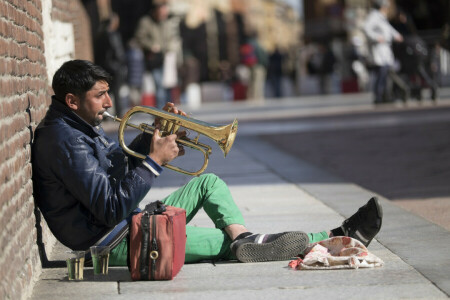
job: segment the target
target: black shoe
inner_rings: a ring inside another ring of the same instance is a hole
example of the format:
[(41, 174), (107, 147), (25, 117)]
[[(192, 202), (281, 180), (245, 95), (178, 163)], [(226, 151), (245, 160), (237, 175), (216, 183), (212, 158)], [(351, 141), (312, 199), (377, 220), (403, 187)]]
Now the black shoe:
[(242, 234), (235, 239), (230, 246), (237, 259), (242, 262), (257, 262), (270, 261), (287, 260), (297, 256), (305, 250), (309, 242), (309, 238), (307, 234), (303, 232), (295, 231), (297, 232), (287, 232), (275, 234), (258, 234), (246, 233)]
[(364, 206), (360, 207), (356, 213), (349, 218), (345, 220), (342, 224), (340, 228), (343, 231), (344, 235), (358, 240), (363, 243), (367, 247), (372, 240), (380, 230), (382, 224), (382, 220), (383, 214), (382, 207), (380, 206), (376, 197), (372, 197)]

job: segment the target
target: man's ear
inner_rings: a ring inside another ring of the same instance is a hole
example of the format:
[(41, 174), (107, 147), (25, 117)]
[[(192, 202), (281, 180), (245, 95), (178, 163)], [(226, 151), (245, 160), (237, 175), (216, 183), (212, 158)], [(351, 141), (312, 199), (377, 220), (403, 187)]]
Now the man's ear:
[(76, 111), (80, 108), (80, 99), (76, 95), (69, 93), (67, 95), (66, 93), (65, 102), (66, 104), (71, 110)]

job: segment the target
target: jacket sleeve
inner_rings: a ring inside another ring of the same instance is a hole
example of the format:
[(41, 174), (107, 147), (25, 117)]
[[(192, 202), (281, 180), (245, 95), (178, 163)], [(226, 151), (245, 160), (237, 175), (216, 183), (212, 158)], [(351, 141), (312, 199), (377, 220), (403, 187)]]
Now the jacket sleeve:
[[(148, 155), (150, 151), (150, 147), (152, 138), (152, 135), (147, 133), (140, 133), (128, 146), (128, 148), (134, 151), (144, 155)], [(141, 164), (142, 160), (133, 156), (129, 155), (129, 165), (130, 169), (134, 169)]]
[[(94, 142), (90, 143), (82, 137), (78, 137), (67, 145), (68, 152), (62, 151), (57, 163), (58, 173), (64, 174), (61, 178), (68, 192), (81, 202), (84, 207), (90, 212), (94, 222), (98, 222), (107, 226), (114, 226), (129, 215), (139, 204), (151, 188), (155, 175), (141, 163), (127, 173), (123, 178), (112, 184), (107, 172), (100, 164), (99, 157), (97, 152), (102, 151)], [(115, 166), (110, 165), (111, 168)]]

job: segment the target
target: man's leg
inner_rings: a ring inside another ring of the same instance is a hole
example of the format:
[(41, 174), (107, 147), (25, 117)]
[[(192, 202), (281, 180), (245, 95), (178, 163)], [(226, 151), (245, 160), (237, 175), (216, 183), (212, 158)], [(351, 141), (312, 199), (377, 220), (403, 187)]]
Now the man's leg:
[(232, 253), (230, 248), (231, 240), (229, 236), (222, 230), (215, 228), (211, 228), (188, 226), (187, 225), (186, 230), (187, 239), (186, 244), (185, 263), (194, 263), (206, 260), (210, 260), (214, 261), (219, 260), (231, 260), (236, 258)]
[(243, 217), (239, 209), (235, 203), (227, 186), (220, 178), (212, 174), (205, 174), (193, 179), (185, 185), (161, 201), (167, 205), (183, 208), (185, 209), (187, 218), (186, 222), (189, 223), (199, 210), (203, 208), (206, 213), (213, 222), (216, 228), (222, 229), (232, 224), (245, 225)]
[(226, 184), (218, 177), (212, 174), (206, 174), (195, 178), (179, 189), (161, 201), (168, 205), (185, 208), (187, 217), (188, 224), (202, 207), (214, 224), (216, 228), (204, 228), (187, 226), (186, 231), (187, 236), (186, 249), (186, 263), (197, 262), (203, 260), (208, 260), (229, 259), (233, 258), (230, 248), (231, 241), (241, 233), (248, 231), (245, 227), (243, 217), (239, 209), (236, 205)]
[[(308, 243), (308, 236), (302, 232), (287, 232), (276, 234), (252, 234), (246, 229), (242, 215), (235, 203), (227, 186), (221, 179), (211, 173), (193, 179), (186, 185), (162, 200), (165, 204), (183, 208), (187, 210), (187, 223), (191, 220), (198, 211), (202, 207), (214, 223), (217, 230), (207, 232), (211, 233), (206, 237), (202, 234), (196, 234), (200, 231), (208, 229), (191, 229), (191, 236), (187, 233), (187, 258), (193, 257), (197, 260), (216, 258), (217, 259), (228, 259), (232, 256), (227, 252), (223, 252), (223, 249), (231, 247), (231, 251), (240, 261), (247, 262), (282, 260), (298, 255), (305, 249)], [(188, 246), (191, 245), (205, 245), (206, 247)], [(211, 250), (204, 253), (205, 249)], [(218, 256), (220, 252), (222, 256)]]

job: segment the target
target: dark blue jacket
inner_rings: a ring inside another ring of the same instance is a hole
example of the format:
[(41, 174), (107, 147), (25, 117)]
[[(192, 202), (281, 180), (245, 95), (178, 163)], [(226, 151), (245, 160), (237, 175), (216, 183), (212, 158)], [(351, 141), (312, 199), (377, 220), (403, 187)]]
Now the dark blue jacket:
[[(128, 160), (118, 143), (108, 138), (100, 127), (93, 127), (80, 118), (66, 106), (52, 98), (52, 103), (45, 117), (36, 129), (32, 150), (33, 182), (34, 198), (50, 229), (57, 239), (66, 246), (75, 250), (86, 250), (133, 211), (151, 188), (155, 175), (137, 159), (132, 158)], [(128, 147), (137, 149), (139, 148), (149, 148), (149, 139), (141, 135)], [(162, 169), (148, 158), (154, 168)]]

